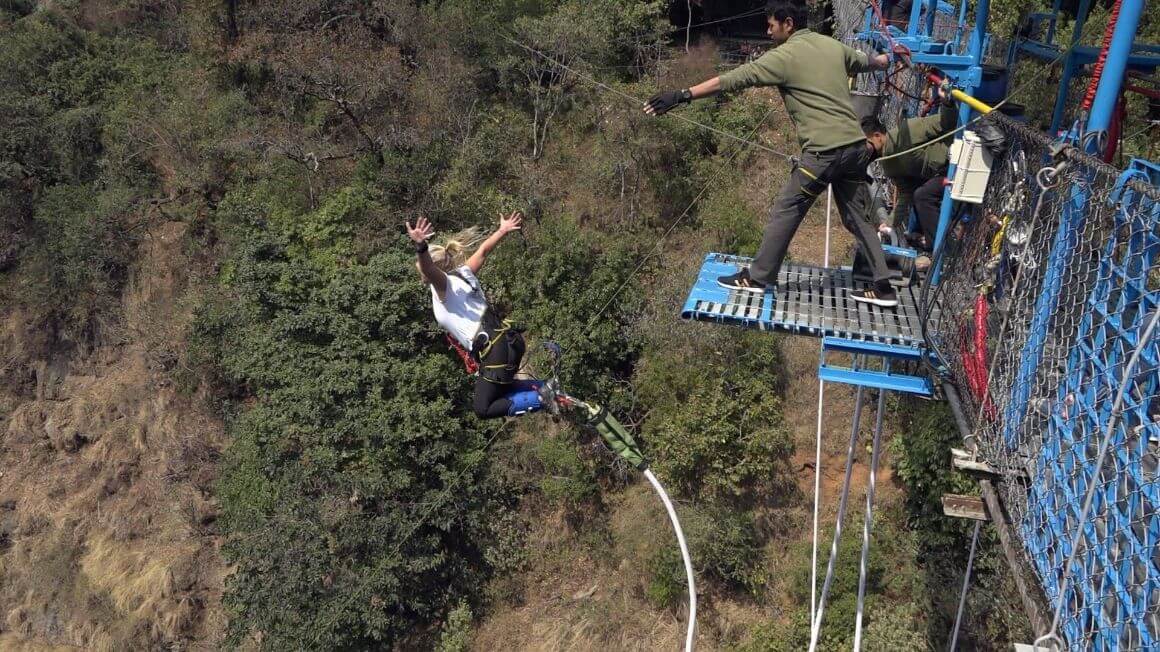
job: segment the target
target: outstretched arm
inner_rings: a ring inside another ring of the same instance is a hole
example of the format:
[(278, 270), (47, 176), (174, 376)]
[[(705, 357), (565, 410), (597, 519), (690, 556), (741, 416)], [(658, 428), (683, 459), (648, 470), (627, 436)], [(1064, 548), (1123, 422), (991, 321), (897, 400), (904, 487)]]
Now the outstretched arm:
[(697, 99), (714, 95), (721, 91), (720, 77), (714, 77), (687, 89), (667, 91), (656, 94), (647, 102), (643, 110), (648, 115), (662, 115), (678, 105)]
[(500, 224), (496, 231), (484, 241), (469, 259), (467, 263), (473, 274), (477, 274), (483, 265), (488, 254), (507, 234), (520, 229), (522, 225), (522, 214), (518, 211), (514, 211), (505, 218), (501, 212), (500, 217)]
[(424, 279), (433, 286), (441, 298), (446, 290), (447, 278), (444, 272), (435, 265), (429, 254), (427, 240), (435, 233), (434, 228), (425, 217), (420, 216), (414, 227), (407, 221), (406, 226), (409, 236), (415, 244), (419, 268)]
[(735, 91), (754, 86), (776, 86), (785, 82), (787, 65), (791, 65), (784, 51), (779, 48), (774, 48), (755, 60), (742, 65), (719, 76), (710, 79), (688, 89), (662, 92), (652, 97), (644, 108), (645, 113), (652, 115), (662, 115), (679, 104), (726, 91)]

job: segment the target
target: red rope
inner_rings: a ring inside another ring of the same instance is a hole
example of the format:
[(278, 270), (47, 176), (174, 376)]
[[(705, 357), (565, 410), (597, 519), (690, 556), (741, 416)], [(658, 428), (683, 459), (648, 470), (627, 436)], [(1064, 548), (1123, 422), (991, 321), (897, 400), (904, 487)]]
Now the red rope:
[(446, 338), (450, 347), (455, 351), (463, 363), (467, 374), (474, 375), (478, 370), (479, 365), (471, 356), (469, 352), (455, 340), (450, 334), (446, 334)]
[(986, 361), (987, 345), (987, 321), (989, 308), (985, 294), (980, 293), (975, 300), (973, 339), (967, 334), (967, 324), (962, 324), (960, 331), (960, 352), (971, 393), (982, 403), (985, 416), (989, 419), (995, 419), (996, 409), (988, 391), (988, 370)]
[(1082, 110), (1086, 112), (1091, 109), (1106, 60), (1117, 20), (1120, 12), (1122, 0), (1116, 0), (1111, 13), (1105, 32), (1102, 47), (1098, 58), (1094, 65), (1092, 74), (1082, 104)]
[(887, 21), (885, 20), (876, 0), (870, 0), (870, 5), (878, 22), (879, 29), (885, 37), (890, 45), (892, 54), (899, 54), (903, 56), (909, 65), (911, 52), (907, 47), (897, 44), (892, 37), (887, 26)]

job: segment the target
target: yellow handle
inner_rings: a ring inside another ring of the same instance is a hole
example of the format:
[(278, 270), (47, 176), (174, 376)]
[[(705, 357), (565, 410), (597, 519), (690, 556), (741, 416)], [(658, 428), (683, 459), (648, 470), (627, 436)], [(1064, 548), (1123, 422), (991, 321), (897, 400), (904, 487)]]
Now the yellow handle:
[(994, 110), (992, 107), (967, 94), (960, 90), (956, 89), (950, 91), (952, 97), (961, 102), (965, 103), (977, 111), (983, 114), (987, 114)]

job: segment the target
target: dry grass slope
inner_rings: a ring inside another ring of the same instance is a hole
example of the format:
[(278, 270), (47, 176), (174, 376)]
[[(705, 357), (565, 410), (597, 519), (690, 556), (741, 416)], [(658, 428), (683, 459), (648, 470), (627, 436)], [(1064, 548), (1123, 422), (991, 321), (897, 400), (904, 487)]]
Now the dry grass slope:
[(223, 623), (219, 607), (224, 569), (217, 555), (213, 524), (216, 510), (210, 495), (216, 456), (223, 444), (222, 426), (201, 407), (204, 401), (180, 395), (169, 378), (190, 312), (184, 304), (188, 279), (181, 247), (185, 224), (169, 221), (152, 227), (142, 246), (134, 279), (123, 296), (123, 322), (100, 333), (94, 345), (65, 353), (43, 349), (22, 314), (5, 314), (0, 339), (4, 367), (14, 372), (0, 392), (0, 537), (0, 646), (4, 649), (65, 649), (120, 650), (180, 646), (186, 649), (213, 649)]

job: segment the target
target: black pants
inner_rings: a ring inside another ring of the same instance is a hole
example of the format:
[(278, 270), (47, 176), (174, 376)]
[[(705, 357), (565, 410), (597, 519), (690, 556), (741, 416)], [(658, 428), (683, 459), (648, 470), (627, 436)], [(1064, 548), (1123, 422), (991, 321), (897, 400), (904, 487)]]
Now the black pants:
[(931, 178), (914, 191), (913, 204), (921, 230), (932, 247), (937, 234), (941, 204), (944, 192), (943, 177), (942, 175)]
[(769, 287), (776, 284), (778, 271), (782, 264), (792, 238), (804, 217), (819, 195), (825, 192), (827, 184), (832, 185), (834, 195), (843, 224), (855, 237), (870, 263), (874, 281), (886, 281), (891, 277), (876, 227), (868, 222), (869, 194), (866, 171), (873, 154), (864, 141), (823, 152), (803, 153), (800, 165), (794, 168), (769, 215), (759, 250), (750, 268), (750, 278)]
[(473, 402), (473, 411), (480, 419), (497, 418), (507, 415), (511, 405), (508, 395), (526, 349), (526, 344), (521, 333), (512, 328), (499, 335), (484, 359), (480, 363), (480, 373), (475, 382)]

